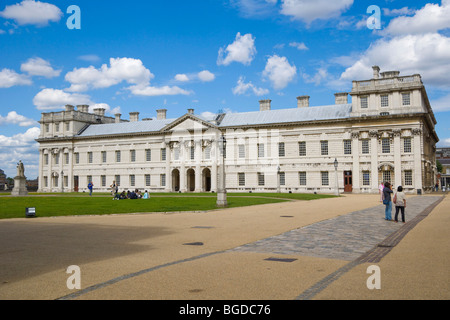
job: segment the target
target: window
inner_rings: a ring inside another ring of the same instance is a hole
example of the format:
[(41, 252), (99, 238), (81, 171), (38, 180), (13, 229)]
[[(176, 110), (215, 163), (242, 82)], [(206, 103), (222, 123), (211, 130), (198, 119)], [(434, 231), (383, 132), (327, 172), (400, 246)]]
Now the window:
[(263, 173), (258, 173), (258, 185), (260, 186), (264, 186), (265, 184), (265, 177)]
[(55, 159), (55, 165), (58, 165), (59, 164), (60, 154), (58, 153), (59, 154), (55, 154), (54, 161)]
[(53, 187), (54, 185), (54, 187), (58, 187), (59, 183), (59, 181), (58, 177), (54, 177), (53, 181), (54, 183)]
[(328, 155), (328, 141), (321, 141), (321, 155), (324, 156)]
[(370, 186), (370, 172), (368, 171), (363, 171), (363, 186)]
[(413, 185), (412, 172), (413, 171), (409, 170), (404, 172), (404, 185), (407, 186), (411, 186)]
[(116, 184), (119, 188), (121, 185), (121, 177), (120, 175), (116, 175), (115, 178)]
[(49, 158), (48, 154), (45, 154), (44, 157), (44, 164), (47, 165), (49, 164)]
[(131, 150), (130, 153), (130, 161), (132, 162), (136, 162), (136, 150)]
[(390, 149), (390, 140), (389, 138), (385, 138), (383, 139), (382, 140), (382, 153), (385, 154), (389, 154), (391, 152)]
[(176, 161), (180, 160), (180, 148), (175, 148), (174, 151), (174, 160)]
[(411, 104), (411, 94), (409, 93), (402, 93), (402, 100), (403, 106), (410, 106)]
[(59, 128), (60, 128), (59, 124), (55, 124), (55, 131), (58, 132), (59, 132)]
[(190, 150), (190, 158), (191, 160), (195, 160), (195, 147), (191, 147)]
[(361, 98), (361, 108), (368, 108), (368, 97), (366, 96), (362, 97)]
[(241, 159), (245, 159), (246, 155), (245, 145), (239, 145), (239, 158)]
[(121, 162), (121, 151), (116, 151), (116, 162), (119, 163)]
[(106, 151), (102, 151), (102, 162), (105, 163), (107, 162), (107, 152)]
[(70, 131), (70, 122), (67, 122), (66, 125), (66, 131)]
[(240, 173), (238, 174), (238, 178), (239, 186), (241, 186), (242, 187), (246, 185), (246, 180), (245, 173)]
[(68, 178), (68, 176), (64, 176), (64, 186), (66, 187), (70, 186), (67, 184), (69, 183)]
[(352, 141), (350, 140), (344, 140), (344, 154), (347, 155), (351, 155), (352, 153)]
[(299, 180), (300, 186), (306, 186), (307, 184), (307, 177), (306, 172), (299, 172)]
[(65, 164), (68, 165), (69, 163), (69, 155), (67, 152), (65, 155)]
[(49, 124), (45, 124), (45, 132), (48, 133), (49, 133), (50, 129)]
[(48, 177), (46, 176), (44, 176), (44, 187), (48, 187)]
[(162, 149), (161, 150), (161, 161), (166, 161), (167, 157), (166, 156), (166, 149), (164, 148)]
[(92, 152), (88, 152), (88, 163), (91, 164), (93, 163), (93, 153)]
[(263, 158), (265, 155), (264, 144), (258, 144), (258, 156), (259, 158)]
[(391, 178), (391, 171), (383, 171), (383, 181), (386, 182), (392, 183)]
[(287, 185), (286, 184), (286, 176), (285, 172), (281, 172), (279, 176), (280, 181), (280, 185), (283, 186)]
[(412, 151), (412, 149), (411, 138), (404, 138), (404, 153), (411, 153)]
[(135, 186), (135, 175), (130, 175), (130, 186), (133, 187)]
[(87, 176), (87, 184), (88, 184), (93, 182), (92, 176)]
[(74, 154), (75, 158), (75, 163), (78, 164), (79, 164), (80, 160), (79, 153), (76, 153)]
[(299, 156), (301, 157), (305, 157), (307, 154), (306, 146), (306, 142), (299, 142)]
[(103, 175), (101, 177), (101, 183), (102, 187), (106, 187), (106, 177), (107, 176)]
[(329, 173), (327, 172), (321, 172), (322, 187), (323, 186), (329, 186)]
[(160, 180), (161, 180), (160, 183), (161, 181), (161, 186), (164, 187), (166, 186), (166, 175), (164, 174), (162, 174)]
[(151, 151), (150, 149), (146, 149), (146, 160), (147, 162), (151, 162)]
[(381, 107), (389, 107), (389, 96), (387, 95), (381, 95)]
[(370, 147), (369, 140), (362, 140), (362, 154), (370, 154)]
[(285, 157), (285, 143), (279, 143), (278, 147), (279, 151), (279, 157)]
[(147, 187), (151, 186), (151, 177), (148, 173), (146, 176), (145, 174), (145, 182)]

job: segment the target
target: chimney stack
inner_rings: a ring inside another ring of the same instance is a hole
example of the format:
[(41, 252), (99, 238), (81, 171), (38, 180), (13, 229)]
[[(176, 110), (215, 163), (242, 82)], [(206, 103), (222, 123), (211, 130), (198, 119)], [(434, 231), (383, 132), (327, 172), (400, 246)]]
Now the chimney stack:
[(193, 115), (195, 111), (194, 109), (188, 109), (188, 114), (189, 114)]
[(130, 115), (130, 122), (138, 122), (139, 120), (139, 112), (131, 112)]
[(123, 116), (119, 113), (118, 113), (116, 114), (115, 115), (115, 123), (121, 123), (121, 116)]
[(94, 110), (94, 112), (96, 115), (103, 116), (105, 115), (105, 111), (107, 111), (103, 108), (98, 108)]
[(349, 94), (347, 93), (336, 93), (335, 96), (335, 104), (337, 105), (348, 104), (349, 102), (349, 98), (348, 100)]
[(260, 103), (260, 111), (270, 111), (271, 109), (271, 102), (273, 101), (269, 100), (262, 100), (258, 103)]
[(81, 112), (85, 113), (89, 113), (89, 105), (78, 105), (77, 108), (78, 111)]
[(298, 104), (298, 108), (308, 108), (310, 105), (310, 96), (301, 96), (297, 98)]
[(157, 110), (157, 120), (166, 120), (167, 114), (167, 110), (165, 109), (160, 109), (162, 110)]
[(74, 111), (74, 109), (75, 107), (71, 105), (66, 105), (65, 107), (65, 111), (68, 112)]
[(379, 79), (380, 77), (380, 67), (378, 66), (373, 66), (373, 78), (375, 79)]

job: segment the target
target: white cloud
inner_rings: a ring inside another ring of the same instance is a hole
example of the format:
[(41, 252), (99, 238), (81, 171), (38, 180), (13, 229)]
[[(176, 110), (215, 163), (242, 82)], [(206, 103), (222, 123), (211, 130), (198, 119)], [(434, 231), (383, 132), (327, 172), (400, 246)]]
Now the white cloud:
[(214, 80), (215, 80), (215, 75), (209, 71), (207, 70), (205, 70), (198, 73), (198, 78), (203, 82), (210, 82)]
[(68, 93), (62, 90), (54, 89), (43, 89), (34, 97), (33, 102), (38, 110), (51, 110), (63, 108), (66, 105), (89, 105), (93, 104), (89, 96), (83, 94), (75, 93)]
[(247, 17), (260, 16), (266, 16), (272, 14), (277, 4), (278, 0), (231, 0), (230, 2), (236, 7), (237, 7), (242, 14)]
[(428, 3), (421, 9), (415, 12), (414, 16), (411, 17), (407, 16), (401, 16), (392, 20), (388, 26), (383, 32), (383, 34), (387, 34), (393, 36), (409, 34), (420, 34), (431, 33), (450, 28), (450, 0), (442, 0), (442, 5)]
[(255, 38), (251, 34), (247, 34), (243, 36), (239, 33), (237, 33), (235, 41), (231, 44), (224, 48), (220, 48), (217, 63), (219, 65), (223, 65), (227, 66), (233, 62), (237, 62), (241, 63), (245, 65), (250, 65), (254, 58), (257, 52), (255, 46)]
[(0, 13), (0, 17), (7, 19), (15, 20), (16, 23), (20, 25), (28, 25), (45, 26), (49, 24), (49, 22), (59, 22), (63, 14), (59, 8), (52, 4), (38, 1), (30, 0), (25, 0), (20, 3), (8, 6)]
[(176, 86), (165, 86), (161, 87), (147, 86), (132, 86), (128, 88), (134, 95), (143, 96), (153, 96), (176, 95), (190, 95), (192, 92), (182, 89)]
[(250, 82), (249, 83), (245, 83), (245, 78), (241, 76), (238, 80), (237, 85), (237, 86), (232, 89), (233, 94), (237, 95), (241, 95), (246, 94), (250, 89), (256, 96), (260, 96), (265, 95), (269, 93), (269, 90), (257, 87)]
[(309, 48), (302, 42), (303, 43), (293, 42), (289, 44), (292, 47), (297, 48), (297, 49), (302, 51), (303, 50), (309, 50)]
[(330, 78), (328, 72), (326, 68), (319, 68), (314, 76), (312, 76), (312, 77), (305, 73), (303, 73), (303, 78), (306, 83), (313, 83), (316, 85), (320, 85), (323, 80), (328, 79)]
[(274, 55), (269, 58), (266, 65), (265, 69), (263, 72), (263, 76), (268, 78), (272, 83), (273, 87), (277, 90), (283, 89), (293, 80), (297, 73), (297, 69), (294, 65), (290, 65), (286, 57), (281, 57)]
[(337, 0), (333, 1), (325, 0), (282, 0), (282, 4), (281, 13), (291, 17), (295, 20), (300, 20), (309, 25), (314, 21), (321, 19), (323, 20), (338, 17), (345, 11), (351, 7), (354, 1), (352, 0)]
[(21, 71), (27, 73), (31, 76), (42, 76), (48, 78), (58, 77), (60, 75), (61, 71), (62, 70), (56, 70), (52, 68), (51, 64), (47, 61), (43, 59), (38, 57), (39, 58), (31, 58), (27, 61), (21, 65)]
[(438, 143), (437, 147), (446, 148), (446, 147), (450, 147), (450, 138), (445, 138), (447, 139), (442, 140)]
[(0, 115), (0, 125), (4, 125), (11, 124), (18, 125), (22, 127), (27, 127), (32, 126), (36, 124), (36, 121), (32, 119), (27, 118), (24, 116), (17, 114), (18, 113), (14, 111), (10, 111), (6, 117), (4, 117)]
[(442, 35), (434, 33), (419, 35), (410, 35), (395, 37), (391, 39), (384, 38), (377, 41), (371, 45), (369, 49), (360, 56), (358, 60), (341, 75), (341, 80), (358, 80), (369, 79), (373, 76), (372, 65), (379, 65), (381, 69), (386, 71), (393, 70), (400, 70), (404, 75), (417, 74), (421, 74), (427, 84), (447, 88), (450, 86), (450, 79), (447, 74), (450, 74), (450, 39)]
[(383, 12), (385, 16), (394, 16), (407, 15), (411, 15), (415, 13), (415, 10), (411, 9), (407, 7), (404, 7), (400, 9), (395, 9), (383, 8)]
[(8, 69), (3, 69), (0, 73), (0, 88), (9, 88), (14, 86), (23, 85), (30, 85), (33, 83), (32, 82), (27, 75), (19, 74), (12, 70)]
[(148, 85), (150, 81), (154, 76), (143, 64), (141, 60), (130, 58), (110, 58), (110, 66), (103, 64), (99, 70), (92, 66), (85, 68), (75, 69), (65, 75), (65, 80), (72, 84), (68, 91), (73, 92), (80, 92), (85, 91), (91, 88), (95, 89), (111, 87), (125, 81), (130, 84), (139, 85)]
[(0, 135), (0, 147), (24, 147), (28, 146), (32, 143), (35, 143), (35, 139), (39, 138), (40, 133), (40, 129), (38, 127), (35, 127), (28, 129), (25, 133), (17, 134), (11, 137), (3, 136), (5, 135)]
[(178, 74), (175, 76), (175, 80), (178, 81), (182, 82), (186, 82), (190, 81), (189, 77), (185, 74)]

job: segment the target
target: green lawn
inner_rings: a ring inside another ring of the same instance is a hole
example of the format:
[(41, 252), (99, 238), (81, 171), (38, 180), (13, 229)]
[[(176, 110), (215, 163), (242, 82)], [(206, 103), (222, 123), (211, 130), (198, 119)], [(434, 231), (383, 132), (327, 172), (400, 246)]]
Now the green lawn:
[[(102, 194), (91, 197), (81, 194), (61, 194), (41, 195), (33, 194), (27, 197), (17, 197), (0, 196), (0, 219), (24, 218), (26, 209), (30, 207), (36, 208), (37, 217), (49, 217), (83, 215), (100, 215), (157, 212), (206, 211), (216, 209), (216, 195), (210, 193), (204, 194), (154, 194), (150, 200), (129, 200), (113, 201), (112, 197)], [(230, 208), (282, 202), (292, 200), (311, 200), (330, 197), (323, 195), (279, 194), (229, 194), (228, 199)]]

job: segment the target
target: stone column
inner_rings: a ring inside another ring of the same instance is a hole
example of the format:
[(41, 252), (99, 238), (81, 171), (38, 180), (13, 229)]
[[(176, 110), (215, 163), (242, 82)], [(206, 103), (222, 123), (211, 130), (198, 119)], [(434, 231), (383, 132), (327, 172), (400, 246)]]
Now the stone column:
[(360, 193), (360, 174), (361, 176), (360, 168), (359, 153), (360, 155), (359, 146), (359, 141), (360, 133), (358, 132), (352, 132), (352, 144), (353, 164), (353, 168), (352, 172), (353, 178), (353, 191), (356, 193)]
[(202, 152), (202, 140), (199, 140), (195, 141), (195, 163), (196, 167), (195, 172), (195, 192), (201, 192), (202, 190), (202, 174), (201, 170)]
[(217, 168), (218, 162), (217, 163), (219, 155), (220, 156), (218, 152), (217, 143), (214, 139), (211, 143), (212, 162), (211, 173), (211, 188), (213, 192), (217, 192), (218, 188), (218, 166)]
[(180, 177), (180, 191), (184, 194), (187, 190), (186, 167), (185, 162), (186, 164), (186, 159), (187, 151), (186, 153), (187, 143), (180, 141), (180, 158), (181, 162)]
[(413, 182), (416, 190), (422, 190), (423, 188), (422, 165), (422, 147), (421, 149), (422, 130), (420, 129), (414, 129), (412, 130), (413, 138), (414, 142), (413, 140), (414, 166), (414, 182)]
[(44, 157), (44, 150), (46, 149), (41, 149), (39, 153), (39, 171), (38, 188), (38, 192), (43, 192), (44, 174), (43, 175)]
[(371, 178), (372, 192), (378, 192), (378, 184), (379, 186), (378, 176), (379, 172), (378, 171), (378, 144), (379, 136), (378, 131), (374, 130), (369, 133), (371, 140)]
[(166, 184), (165, 188), (166, 192), (171, 192), (173, 191), (172, 186), (171, 164), (172, 144), (171, 146), (170, 142), (165, 142), (164, 146), (166, 150), (166, 166), (165, 170), (166, 178)]
[(401, 147), (401, 130), (395, 130), (393, 131), (394, 141), (394, 154), (395, 180), (395, 184), (392, 188), (397, 188), (397, 187), (402, 185), (402, 169), (401, 156), (402, 152)]

